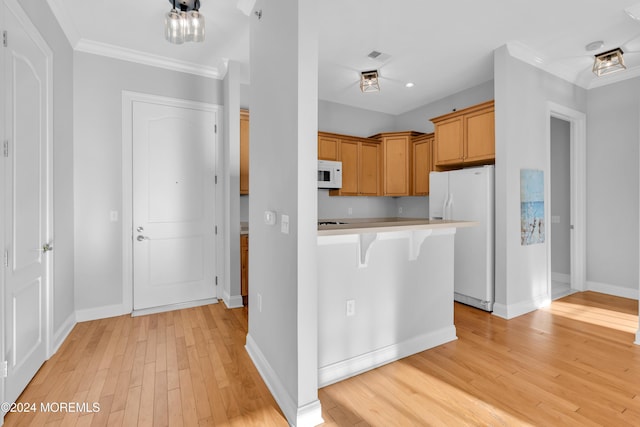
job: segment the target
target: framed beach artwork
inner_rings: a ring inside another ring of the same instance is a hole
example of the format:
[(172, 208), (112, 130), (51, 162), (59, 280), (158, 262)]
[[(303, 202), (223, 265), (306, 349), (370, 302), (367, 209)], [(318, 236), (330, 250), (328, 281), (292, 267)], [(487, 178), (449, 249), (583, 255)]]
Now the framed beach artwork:
[(544, 200), (544, 176), (542, 170), (521, 169), (520, 174), (521, 221), (521, 246), (544, 243), (545, 239)]

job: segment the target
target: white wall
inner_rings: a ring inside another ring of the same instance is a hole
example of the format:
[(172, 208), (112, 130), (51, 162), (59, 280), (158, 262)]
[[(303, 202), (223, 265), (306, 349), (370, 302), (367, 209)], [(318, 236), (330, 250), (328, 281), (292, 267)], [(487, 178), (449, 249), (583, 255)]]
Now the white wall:
[(585, 113), (587, 105), (587, 91), (510, 56), (507, 47), (503, 46), (495, 51), (496, 159), (496, 302), (493, 314), (509, 318), (534, 310), (549, 301), (547, 255), (549, 239), (543, 244), (520, 246), (520, 170), (524, 168), (543, 170), (545, 182), (550, 178), (547, 168), (547, 153), (548, 101)]
[(394, 131), (396, 118), (394, 115), (362, 109), (328, 101), (320, 100), (318, 104), (318, 128), (322, 131), (364, 137), (368, 137), (381, 132)]
[(551, 218), (548, 222), (551, 232), (550, 236), (551, 244), (551, 272), (563, 275), (571, 275), (570, 264), (570, 199), (570, 123), (552, 116), (550, 125), (551, 133), (550, 137), (551, 153), (551, 171), (550, 175), (551, 183), (551, 215), (559, 217), (560, 223), (552, 223)]
[(636, 78), (590, 90), (588, 94), (587, 153), (587, 171), (588, 177), (587, 198), (587, 288), (624, 296), (638, 298), (639, 218), (639, 166), (640, 78)]
[(109, 213), (115, 210), (122, 214), (122, 90), (131, 91), (223, 105), (222, 81), (137, 64), (81, 52), (74, 52), (74, 80), (74, 151), (75, 253), (75, 295), (76, 309), (83, 314), (79, 318), (92, 318), (92, 310), (99, 307), (117, 307), (123, 303), (122, 286), (122, 222), (110, 222)]
[[(252, 15), (250, 20), (251, 108), (250, 131), (250, 198), (249, 219), (250, 225), (249, 256), (250, 290), (248, 351), (291, 425), (314, 425), (322, 422), (317, 390), (317, 258), (317, 204), (316, 189), (318, 112), (317, 85), (317, 28), (315, 3), (284, 0), (273, 2), (258, 0), (254, 10), (262, 10), (262, 19)], [(277, 211), (277, 225), (264, 224), (263, 213), (267, 210)], [(281, 233), (282, 214), (289, 215), (289, 234)]]
[(53, 318), (54, 346), (59, 345), (74, 323), (74, 248), (73, 169), (74, 162), (73, 149), (73, 52), (70, 45), (46, 2), (18, 1), (39, 31), (53, 52), (53, 145), (54, 239), (54, 255), (53, 272), (54, 276), (53, 301)]
[(241, 92), (239, 80), (240, 66), (236, 61), (229, 61), (226, 75), (223, 81), (224, 103), (223, 149), (222, 153), (223, 161), (218, 163), (223, 165), (223, 173), (219, 173), (218, 189), (224, 192), (223, 198), (225, 218), (216, 220), (220, 224), (224, 224), (223, 228), (218, 230), (223, 234), (224, 245), (220, 245), (220, 240), (218, 240), (218, 255), (217, 260), (220, 267), (218, 276), (222, 278), (222, 289), (218, 288), (218, 298), (222, 297), (228, 308), (242, 307), (242, 301), (240, 279), (241, 270), (240, 259), (240, 222), (241, 218), (240, 203), (240, 117), (239, 113)]
[(460, 110), (464, 108), (494, 99), (494, 82), (491, 80), (477, 86), (466, 89), (446, 97), (413, 110), (404, 113), (397, 116), (395, 122), (395, 130), (399, 131), (410, 130), (426, 133), (430, 133), (434, 131), (433, 123), (429, 119), (457, 110)]

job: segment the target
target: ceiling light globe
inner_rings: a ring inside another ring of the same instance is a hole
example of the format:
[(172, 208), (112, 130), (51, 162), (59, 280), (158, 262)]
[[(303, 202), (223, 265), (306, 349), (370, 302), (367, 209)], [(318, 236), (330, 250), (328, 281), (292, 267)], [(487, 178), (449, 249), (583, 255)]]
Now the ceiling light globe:
[(181, 17), (179, 12), (175, 9), (173, 9), (165, 15), (165, 37), (168, 42), (175, 44), (182, 44), (184, 41), (185, 26), (184, 21)]
[(199, 42), (203, 42), (205, 38), (205, 20), (203, 15), (197, 10), (193, 10), (189, 12), (187, 19), (187, 41)]

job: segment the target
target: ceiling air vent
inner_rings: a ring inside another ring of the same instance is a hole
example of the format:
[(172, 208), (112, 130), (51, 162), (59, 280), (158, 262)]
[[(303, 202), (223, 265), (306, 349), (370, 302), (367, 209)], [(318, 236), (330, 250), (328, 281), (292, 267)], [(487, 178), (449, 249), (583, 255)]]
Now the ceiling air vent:
[(388, 54), (373, 50), (367, 56), (369, 59), (374, 61), (380, 64), (381, 65), (385, 63), (389, 60), (391, 56)]

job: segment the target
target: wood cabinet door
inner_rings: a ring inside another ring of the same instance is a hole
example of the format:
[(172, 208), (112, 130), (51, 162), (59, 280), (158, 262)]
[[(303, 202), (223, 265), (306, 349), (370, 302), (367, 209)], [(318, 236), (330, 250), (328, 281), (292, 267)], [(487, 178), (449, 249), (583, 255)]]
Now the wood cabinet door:
[(318, 138), (318, 160), (327, 160), (334, 161), (338, 160), (338, 148), (340, 143), (340, 139), (333, 137), (319, 135)]
[(465, 162), (470, 162), (495, 159), (495, 126), (494, 111), (492, 107), (491, 109), (478, 111), (464, 116), (465, 124)]
[(342, 163), (342, 188), (336, 192), (341, 195), (358, 195), (359, 189), (358, 185), (359, 165), (359, 145), (357, 141), (341, 140), (339, 147), (339, 159)]
[(454, 117), (435, 124), (435, 147), (434, 152), (436, 165), (442, 165), (460, 163), (463, 161), (464, 152), (463, 145), (464, 140), (463, 121), (463, 117)]
[(376, 143), (360, 142), (360, 157), (359, 180), (359, 194), (365, 196), (376, 196), (380, 195), (380, 145)]
[(411, 155), (410, 140), (410, 136), (392, 136), (383, 138), (383, 196), (409, 196), (411, 191), (410, 176), (410, 169), (411, 165), (410, 160)]
[(240, 123), (240, 194), (243, 195), (249, 194), (249, 113), (245, 110), (241, 110)]
[(414, 142), (413, 147), (413, 195), (429, 195), (429, 174), (432, 169), (432, 154), (431, 156), (433, 137)]

